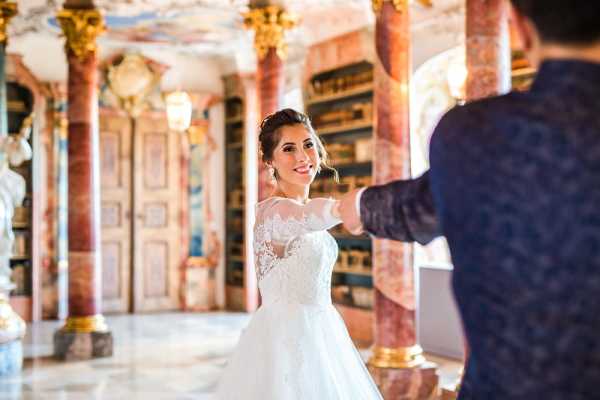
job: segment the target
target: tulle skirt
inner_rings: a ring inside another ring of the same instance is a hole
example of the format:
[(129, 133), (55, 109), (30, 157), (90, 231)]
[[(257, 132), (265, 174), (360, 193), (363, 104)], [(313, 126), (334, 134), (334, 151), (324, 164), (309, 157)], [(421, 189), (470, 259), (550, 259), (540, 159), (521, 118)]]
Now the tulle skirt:
[(263, 306), (257, 310), (240, 339), (237, 349), (230, 359), (217, 389), (217, 400), (351, 400), (382, 399), (380, 394), (351, 339), (340, 315), (332, 305), (313, 305), (274, 303)]

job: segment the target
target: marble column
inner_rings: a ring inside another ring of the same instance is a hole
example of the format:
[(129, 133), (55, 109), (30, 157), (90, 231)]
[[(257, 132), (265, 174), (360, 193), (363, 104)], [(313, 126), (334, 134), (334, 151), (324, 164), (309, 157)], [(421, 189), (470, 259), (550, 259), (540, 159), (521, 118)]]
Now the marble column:
[[(264, 57), (259, 59), (257, 67), (257, 81), (259, 101), (259, 111), (261, 120), (280, 109), (282, 101), (284, 81), (283, 68), (284, 62), (279, 56), (274, 48), (270, 48)], [(264, 200), (274, 189), (274, 182), (263, 162), (259, 162), (258, 181), (258, 201)]]
[[(11, 250), (0, 253), (0, 377), (21, 372), (23, 361), (22, 338), (24, 337), (26, 328), (24, 321), (12, 308), (9, 302), (9, 293), (15, 287), (10, 278), (11, 274), (10, 262)], [(0, 141), (3, 146), (8, 135), (7, 91), (6, 84), (6, 44), (7, 40), (6, 29), (10, 19), (17, 14), (17, 4), (13, 2), (0, 1)], [(8, 188), (12, 186), (13, 191), (24, 192), (25, 183), (22, 178), (16, 182), (8, 175), (12, 172), (8, 168), (8, 156), (3, 149), (0, 153), (0, 164), (2, 171), (0, 175), (2, 197), (6, 199), (12, 199), (14, 195)], [(14, 205), (13, 200), (9, 202), (4, 201), (0, 202), (0, 208), (5, 216), (12, 220)], [(2, 230), (11, 234), (3, 233), (0, 239), (4, 241), (12, 241), (12, 227), (9, 222), (2, 221)]]
[(466, 87), (466, 97), (467, 101), (475, 100), (508, 92), (511, 85), (511, 77), (510, 40), (508, 20), (509, 7), (508, 0), (466, 0), (466, 57), (468, 73)]
[(97, 64), (95, 39), (104, 29), (102, 17), (96, 9), (64, 9), (57, 15), (66, 37), (66, 50), (68, 66), (68, 222), (69, 251), (68, 262), (68, 316), (65, 326), (56, 333), (54, 339), (54, 355), (60, 359), (86, 359), (112, 355), (112, 336), (101, 313), (101, 298), (100, 199), (98, 110), (97, 85)]
[[(374, 247), (375, 326), (373, 354), (368, 366), (385, 399), (430, 399), (437, 393), (438, 381), (435, 365), (426, 361), (416, 338), (416, 303), (412, 245), (388, 240), (374, 240)], [(410, 178), (409, 85), (411, 67), (410, 46), (410, 21), (408, 1), (374, 1), (373, 6), (376, 16), (375, 41), (376, 50), (374, 103), (375, 108), (374, 125), (374, 141), (377, 157), (374, 161), (374, 184), (381, 184), (398, 179)]]
[[(284, 36), (285, 31), (296, 25), (296, 19), (281, 8), (273, 5), (257, 5), (244, 15), (246, 27), (255, 30), (255, 46), (258, 60), (257, 67), (257, 86), (260, 120), (280, 109), (282, 104), (284, 85), (284, 61), (287, 49)], [(259, 160), (258, 177), (258, 201), (265, 199), (274, 189), (274, 182), (262, 160)]]

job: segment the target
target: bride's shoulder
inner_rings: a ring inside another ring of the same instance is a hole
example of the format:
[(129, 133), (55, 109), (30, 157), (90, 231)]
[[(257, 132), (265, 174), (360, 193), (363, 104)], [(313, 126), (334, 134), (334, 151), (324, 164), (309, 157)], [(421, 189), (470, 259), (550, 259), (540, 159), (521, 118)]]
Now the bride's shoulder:
[(290, 198), (278, 196), (271, 196), (257, 203), (256, 208), (259, 209), (265, 209), (273, 206), (280, 205), (303, 205), (296, 200)]

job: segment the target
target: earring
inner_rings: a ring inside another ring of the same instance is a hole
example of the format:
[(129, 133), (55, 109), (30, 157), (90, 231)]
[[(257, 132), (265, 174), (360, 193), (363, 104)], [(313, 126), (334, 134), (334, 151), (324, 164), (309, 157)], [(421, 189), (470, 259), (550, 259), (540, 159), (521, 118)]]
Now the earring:
[(275, 169), (271, 166), (269, 168), (269, 173), (272, 179), (272, 180), (276, 180), (277, 178)]

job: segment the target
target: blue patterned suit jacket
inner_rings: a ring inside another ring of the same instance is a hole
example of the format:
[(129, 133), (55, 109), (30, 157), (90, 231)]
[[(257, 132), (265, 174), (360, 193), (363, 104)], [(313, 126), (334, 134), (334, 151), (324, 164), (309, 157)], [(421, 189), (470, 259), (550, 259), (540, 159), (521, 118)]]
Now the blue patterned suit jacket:
[[(360, 206), (367, 231), (404, 240), (428, 241), (440, 231), (448, 238), (454, 266), (452, 284), (470, 346), (470, 356), (459, 399), (485, 400), (581, 400), (600, 399), (600, 196), (600, 64), (569, 60), (554, 60), (543, 63), (531, 90), (474, 102), (452, 110), (440, 121), (431, 141), (431, 171), (420, 180), (404, 182), (402, 190), (413, 195), (399, 194), (409, 202), (386, 211), (388, 219), (378, 218), (377, 203), (392, 204), (382, 186), (365, 191)], [(389, 228), (394, 222), (408, 219), (414, 223), (396, 223), (396, 231)], [(413, 218), (417, 208), (423, 214)]]

